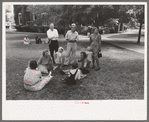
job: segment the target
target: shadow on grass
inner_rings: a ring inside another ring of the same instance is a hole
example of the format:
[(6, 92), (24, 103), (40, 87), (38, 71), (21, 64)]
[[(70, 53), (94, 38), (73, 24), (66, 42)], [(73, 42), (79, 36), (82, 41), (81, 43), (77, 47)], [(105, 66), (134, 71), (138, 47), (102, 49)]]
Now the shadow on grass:
[[(7, 59), (7, 72), (6, 91), (7, 95), (6, 99), (9, 100), (100, 100), (121, 99), (143, 99), (144, 97), (144, 69), (143, 71), (144, 64), (143, 60), (139, 57), (135, 60), (130, 56), (135, 54), (131, 52), (129, 52), (129, 54), (123, 56), (122, 58), (126, 58), (128, 55), (129, 59), (130, 60), (125, 60), (121, 61), (110, 57), (110, 54), (102, 57), (100, 60), (101, 71), (96, 72), (92, 69), (90, 69), (90, 73), (88, 74), (87, 78), (83, 79), (82, 80), (77, 82), (77, 85), (72, 86), (68, 86), (65, 84), (60, 82), (60, 78), (62, 77), (57, 70), (53, 75), (54, 76), (50, 83), (44, 87), (41, 91), (35, 92), (31, 92), (24, 89), (23, 85), (23, 81), (24, 71), (27, 65), (27, 61), (31, 59), (25, 57), (14, 59)], [(117, 55), (119, 54), (114, 54)]]

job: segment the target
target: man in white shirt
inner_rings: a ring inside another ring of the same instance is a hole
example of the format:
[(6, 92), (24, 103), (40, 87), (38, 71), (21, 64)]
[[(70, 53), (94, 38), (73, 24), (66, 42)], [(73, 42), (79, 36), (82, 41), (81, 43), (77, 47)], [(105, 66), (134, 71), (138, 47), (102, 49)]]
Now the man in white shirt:
[(53, 59), (53, 63), (55, 63), (54, 58), (53, 54), (54, 56), (54, 51), (57, 52), (59, 47), (58, 41), (58, 37), (59, 37), (57, 29), (54, 29), (54, 25), (55, 24), (51, 23), (49, 28), (51, 28), (47, 31), (47, 35), (49, 42), (48, 41), (49, 45), (49, 48), (51, 55)]
[(68, 65), (73, 63), (74, 61), (75, 63), (76, 56), (77, 44), (78, 38), (79, 40), (78, 36), (78, 32), (76, 30), (76, 26), (74, 22), (72, 25), (71, 23), (71, 30), (67, 31), (65, 38), (66, 38), (67, 44), (67, 53), (65, 58), (64, 65)]

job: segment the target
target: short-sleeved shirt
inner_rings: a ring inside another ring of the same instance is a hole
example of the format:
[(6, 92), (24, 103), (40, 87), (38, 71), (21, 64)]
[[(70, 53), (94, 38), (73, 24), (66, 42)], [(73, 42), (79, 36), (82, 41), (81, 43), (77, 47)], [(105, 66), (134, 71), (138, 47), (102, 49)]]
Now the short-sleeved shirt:
[(47, 32), (47, 34), (48, 38), (55, 37), (51, 40), (57, 40), (59, 36), (58, 33), (57, 29), (53, 29), (53, 32), (50, 28)]
[(96, 34), (91, 34), (90, 37), (91, 42), (92, 40), (91, 47), (91, 48), (94, 50), (92, 51), (97, 50), (101, 51), (101, 35), (100, 34), (94, 35)]
[(47, 58), (43, 56), (41, 56), (38, 61), (38, 64), (46, 64), (44, 65), (49, 64), (53, 61), (52, 60), (51, 56), (48, 56)]
[(67, 32), (65, 37), (67, 41), (67, 39), (70, 41), (78, 41), (79, 40), (78, 36), (79, 36), (77, 31), (73, 32), (71, 30), (67, 31)]

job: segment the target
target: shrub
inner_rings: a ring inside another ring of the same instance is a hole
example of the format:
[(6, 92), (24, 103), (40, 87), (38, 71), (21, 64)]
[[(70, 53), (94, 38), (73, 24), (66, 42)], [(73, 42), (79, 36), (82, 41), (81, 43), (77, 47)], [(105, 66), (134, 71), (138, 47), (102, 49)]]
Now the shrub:
[(16, 25), (15, 27), (18, 31), (22, 31), (21, 25)]
[(81, 27), (81, 32), (80, 30), (81, 34), (86, 35), (87, 35), (88, 29), (88, 27), (84, 26)]

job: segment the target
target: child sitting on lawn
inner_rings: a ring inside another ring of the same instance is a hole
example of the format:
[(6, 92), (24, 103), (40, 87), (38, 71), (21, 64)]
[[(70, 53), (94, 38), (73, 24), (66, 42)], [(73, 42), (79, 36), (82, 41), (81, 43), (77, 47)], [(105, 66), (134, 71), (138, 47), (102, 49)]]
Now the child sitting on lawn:
[(38, 69), (43, 73), (47, 73), (52, 70), (53, 70), (54, 66), (53, 68), (53, 62), (52, 58), (49, 53), (48, 50), (44, 50), (42, 53), (42, 55), (39, 59), (37, 63), (38, 65)]
[(45, 85), (49, 83), (49, 82), (53, 76), (52, 77), (50, 72), (49, 75), (44, 77), (43, 78), (41, 73), (37, 68), (37, 62), (35, 60), (31, 60), (29, 63), (29, 65), (27, 69), (25, 70), (24, 81), (24, 87), (26, 90), (33, 91), (38, 91), (42, 89)]
[(73, 63), (72, 65), (72, 69), (68, 70), (62, 70), (61, 73), (63, 74), (67, 74), (68, 76), (64, 79), (62, 79), (63, 82), (69, 85), (73, 85), (76, 84), (76, 80), (79, 80), (87, 76), (85, 75), (83, 75), (81, 71), (78, 67), (78, 63)]
[(29, 39), (27, 34), (26, 36), (23, 41), (24, 41), (24, 44), (31, 44), (31, 43)]
[(59, 47), (58, 49), (58, 53), (57, 51), (54, 55), (55, 62), (57, 66), (60, 70), (62, 69), (63, 61), (63, 57), (62, 52), (63, 54), (64, 48), (63, 47)]
[(80, 59), (77, 61), (80, 62), (81, 65), (79, 69), (81, 70), (83, 74), (86, 74), (90, 72), (88, 71), (90, 70), (86, 69), (90, 67), (90, 63), (92, 63), (87, 59), (87, 55), (86, 52), (81, 52), (80, 55)]

